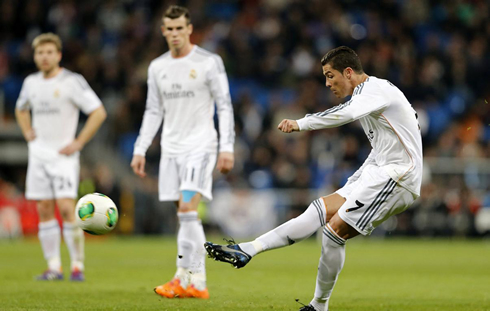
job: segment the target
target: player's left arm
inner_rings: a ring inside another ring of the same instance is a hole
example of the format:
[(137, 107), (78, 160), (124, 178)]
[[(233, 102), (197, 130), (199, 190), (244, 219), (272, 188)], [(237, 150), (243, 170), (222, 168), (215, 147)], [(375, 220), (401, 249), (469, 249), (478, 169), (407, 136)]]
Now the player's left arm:
[(89, 116), (84, 126), (75, 140), (67, 146), (60, 150), (58, 153), (68, 155), (72, 154), (75, 152), (82, 150), (86, 143), (89, 142), (98, 130), (106, 118), (107, 114), (105, 108), (101, 105), (89, 114)]
[(234, 141), (235, 137), (234, 126), (233, 109), (230, 96), (229, 85), (222, 59), (218, 56), (214, 56), (215, 60), (212, 67), (208, 73), (207, 77), (210, 89), (216, 104), (219, 123), (219, 154), (216, 167), (223, 174), (228, 173), (234, 167)]
[(75, 105), (86, 114), (89, 116), (86, 122), (76, 139), (59, 151), (59, 154), (70, 155), (78, 151), (82, 150), (85, 144), (89, 142), (98, 130), (106, 118), (107, 116), (106, 110), (103, 106), (101, 101), (82, 76), (77, 74), (73, 78), (73, 89), (71, 94), (71, 98)]

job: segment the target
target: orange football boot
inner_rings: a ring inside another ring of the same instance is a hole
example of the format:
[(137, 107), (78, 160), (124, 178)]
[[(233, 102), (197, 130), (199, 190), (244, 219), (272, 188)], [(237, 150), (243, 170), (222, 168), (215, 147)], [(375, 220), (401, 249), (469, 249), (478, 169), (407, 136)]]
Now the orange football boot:
[(163, 297), (170, 298), (183, 298), (190, 297), (180, 283), (180, 279), (176, 278), (175, 278), (165, 284), (158, 286), (154, 289), (155, 293)]
[(203, 299), (209, 299), (209, 293), (207, 288), (206, 288), (203, 290), (199, 290), (196, 288), (195, 288), (193, 284), (192, 284), (187, 287), (186, 291), (189, 297)]

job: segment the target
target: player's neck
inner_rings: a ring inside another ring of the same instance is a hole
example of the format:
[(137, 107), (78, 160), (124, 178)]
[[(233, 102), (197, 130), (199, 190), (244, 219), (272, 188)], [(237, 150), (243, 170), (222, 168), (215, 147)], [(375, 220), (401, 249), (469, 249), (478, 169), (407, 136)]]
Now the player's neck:
[(43, 78), (48, 79), (52, 78), (59, 74), (61, 70), (61, 67), (59, 66), (57, 66), (52, 69), (48, 71), (42, 71), (43, 75)]
[(173, 58), (181, 58), (187, 56), (192, 50), (194, 46), (193, 44), (189, 43), (185, 45), (180, 49), (173, 49), (171, 50), (171, 54)]
[(360, 84), (366, 81), (369, 77), (366, 73), (361, 73), (363, 74), (353, 76), (352, 83), (353, 90)]

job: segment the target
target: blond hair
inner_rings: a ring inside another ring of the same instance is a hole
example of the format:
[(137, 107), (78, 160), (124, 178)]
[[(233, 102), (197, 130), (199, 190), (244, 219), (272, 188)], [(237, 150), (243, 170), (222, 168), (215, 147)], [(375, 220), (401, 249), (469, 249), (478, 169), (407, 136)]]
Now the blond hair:
[(53, 43), (56, 47), (59, 52), (61, 52), (62, 48), (62, 44), (61, 40), (59, 36), (55, 34), (50, 32), (51, 33), (44, 33), (39, 35), (34, 39), (32, 43), (32, 47), (34, 50), (39, 46), (46, 43)]

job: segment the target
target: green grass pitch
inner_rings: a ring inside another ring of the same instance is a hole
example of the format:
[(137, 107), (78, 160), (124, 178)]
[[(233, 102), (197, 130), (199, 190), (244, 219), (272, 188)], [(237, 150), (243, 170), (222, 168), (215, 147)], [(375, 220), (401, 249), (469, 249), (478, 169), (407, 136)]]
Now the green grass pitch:
[[(316, 273), (320, 250), (318, 243), (313, 239), (285, 248), (265, 253), (253, 259), (247, 267), (237, 270), (226, 264), (207, 259), (209, 300), (181, 299), (164, 299), (154, 294), (153, 287), (171, 279), (175, 269), (176, 246), (174, 238), (143, 238), (98, 237), (86, 239), (86, 283), (73, 283), (66, 281), (47, 283), (34, 281), (32, 277), (46, 268), (37, 239), (0, 241), (0, 310), (298, 310), (300, 306), (295, 299), (308, 303), (314, 291)], [(490, 310), (490, 241), (401, 239), (380, 240), (373, 238), (357, 238), (347, 243), (347, 259), (331, 299), (330, 311), (351, 310), (373, 311), (390, 310), (396, 311), (415, 310), (466, 310), (470, 311)], [(66, 247), (62, 244), (62, 259), (65, 266), (65, 279), (68, 274), (68, 256)], [(220, 238), (210, 238), (217, 243)]]

